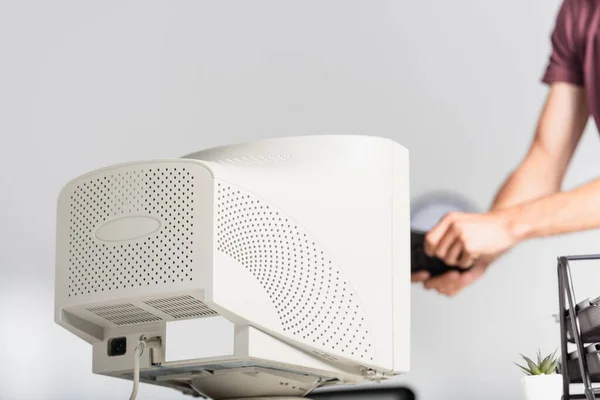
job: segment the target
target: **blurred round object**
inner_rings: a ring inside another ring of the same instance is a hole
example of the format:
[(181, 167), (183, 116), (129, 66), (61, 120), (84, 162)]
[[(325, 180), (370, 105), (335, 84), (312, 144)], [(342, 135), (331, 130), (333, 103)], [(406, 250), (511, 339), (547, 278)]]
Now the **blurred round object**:
[(433, 228), (441, 219), (445, 215), (450, 212), (479, 212), (476, 206), (467, 198), (458, 194), (449, 192), (433, 192), (420, 197), (412, 201), (411, 206), (411, 229), (426, 232)]

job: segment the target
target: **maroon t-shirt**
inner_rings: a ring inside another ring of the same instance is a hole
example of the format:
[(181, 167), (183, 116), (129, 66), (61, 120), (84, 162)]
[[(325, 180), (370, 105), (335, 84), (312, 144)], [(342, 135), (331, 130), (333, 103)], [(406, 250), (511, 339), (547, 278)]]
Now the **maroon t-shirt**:
[(542, 80), (546, 83), (561, 82), (567, 82), (585, 88), (589, 109), (598, 127), (600, 127), (600, 0), (564, 0), (558, 13), (555, 26), (551, 36), (552, 52), (548, 65)]

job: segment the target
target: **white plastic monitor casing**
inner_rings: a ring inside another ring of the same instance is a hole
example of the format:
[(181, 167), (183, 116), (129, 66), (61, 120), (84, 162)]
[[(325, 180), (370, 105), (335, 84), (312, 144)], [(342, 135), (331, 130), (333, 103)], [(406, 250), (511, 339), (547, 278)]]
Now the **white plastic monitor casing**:
[[(182, 158), (127, 163), (94, 171), (69, 182), (60, 194), (58, 204), (55, 322), (93, 345), (95, 373), (131, 378), (133, 347), (141, 335), (157, 335), (167, 342), (166, 322), (220, 315), (235, 324), (234, 354), (220, 358), (182, 360), (166, 363), (163, 355), (145, 354), (142, 360), (143, 381), (171, 386), (191, 394), (181, 383), (206, 376), (193, 367), (205, 366), (211, 381), (205, 387), (219, 386), (215, 369), (267, 368), (319, 377), (311, 386), (290, 394), (303, 395), (321, 384), (358, 382), (392, 376), (410, 370), (410, 260), (409, 161), (407, 150), (390, 139), (364, 136), (301, 136), (260, 141), (206, 150)], [(129, 345), (125, 356), (109, 357), (106, 351), (110, 338), (127, 337)], [(214, 397), (228, 398), (225, 392)]]

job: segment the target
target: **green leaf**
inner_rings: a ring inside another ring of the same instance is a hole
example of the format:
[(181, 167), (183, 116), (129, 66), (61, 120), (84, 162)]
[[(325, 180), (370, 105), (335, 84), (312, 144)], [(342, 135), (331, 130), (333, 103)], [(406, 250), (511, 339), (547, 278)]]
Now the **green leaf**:
[(558, 359), (554, 361), (549, 368), (547, 374), (552, 374), (556, 372), (558, 365), (559, 361)]
[(521, 354), (521, 355), (525, 360), (527, 363), (532, 373), (532, 375), (541, 375), (541, 372), (539, 368), (532, 360), (525, 356)]
[(541, 363), (539, 367), (540, 371), (542, 374), (546, 374), (553, 361), (550, 357), (552, 356), (547, 356)]
[(520, 365), (515, 362), (514, 364), (520, 368), (526, 375), (532, 375), (532, 372), (528, 369)]
[(537, 360), (539, 366), (542, 362), (541, 356), (541, 352), (539, 348), (537, 354)]
[(558, 365), (560, 358), (561, 357), (556, 357), (556, 352), (557, 354), (558, 349), (554, 351), (554, 352), (550, 357), (551, 362), (547, 369), (547, 374), (551, 374), (555, 372), (558, 366)]

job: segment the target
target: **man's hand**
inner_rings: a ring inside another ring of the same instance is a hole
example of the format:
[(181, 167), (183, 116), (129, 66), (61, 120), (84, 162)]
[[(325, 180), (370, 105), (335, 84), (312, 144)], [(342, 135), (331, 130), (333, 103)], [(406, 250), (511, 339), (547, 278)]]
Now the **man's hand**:
[(445, 216), (427, 235), (425, 239), (425, 251), (427, 255), (437, 257), (449, 265), (472, 269), (461, 273), (455, 271), (430, 279), (426, 272), (413, 275), (412, 282), (424, 281), (424, 287), (428, 289), (434, 289), (445, 295), (453, 296), (482, 276), (489, 264), (518, 242), (518, 239), (511, 229), (510, 219), (506, 213), (501, 211), (497, 211), (484, 214), (462, 213), (451, 213)]
[(473, 266), (480, 258), (493, 259), (504, 252), (517, 243), (517, 237), (511, 231), (510, 219), (502, 212), (491, 212), (486, 214), (464, 213), (449, 213), (426, 235), (424, 251), (428, 256), (435, 256), (450, 265), (465, 268)]
[(470, 285), (483, 275), (488, 266), (484, 263), (480, 262), (467, 271), (460, 273), (456, 271), (449, 272), (431, 279), (428, 272), (422, 271), (412, 274), (411, 279), (413, 283), (424, 282), (425, 289), (435, 289), (440, 293), (447, 296), (455, 296), (466, 287)]

